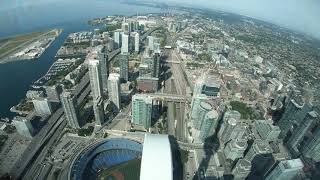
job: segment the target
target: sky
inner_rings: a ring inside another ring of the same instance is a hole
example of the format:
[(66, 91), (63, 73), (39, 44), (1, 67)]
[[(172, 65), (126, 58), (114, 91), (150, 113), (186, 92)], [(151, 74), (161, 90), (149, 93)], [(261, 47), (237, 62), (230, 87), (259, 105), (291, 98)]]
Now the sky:
[[(255, 18), (269, 22), (298, 31), (306, 33), (320, 39), (320, 0), (150, 0), (148, 1), (177, 3), (181, 5), (187, 5), (196, 6), (225, 11), (243, 15)], [(28, 6), (33, 5), (39, 6), (47, 4), (59, 4), (72, 1), (72, 9), (77, 2), (84, 3), (90, 1), (90, 0), (27, 0), (0, 0), (0, 10), (7, 10), (14, 7)], [(111, 0), (98, 0), (102, 2), (106, 3)]]
[(161, 0), (165, 2), (178, 3), (184, 5), (195, 5), (211, 9), (221, 10), (226, 12), (230, 12), (247, 16), (262, 20), (269, 22), (288, 28), (308, 34), (320, 39), (320, 0)]

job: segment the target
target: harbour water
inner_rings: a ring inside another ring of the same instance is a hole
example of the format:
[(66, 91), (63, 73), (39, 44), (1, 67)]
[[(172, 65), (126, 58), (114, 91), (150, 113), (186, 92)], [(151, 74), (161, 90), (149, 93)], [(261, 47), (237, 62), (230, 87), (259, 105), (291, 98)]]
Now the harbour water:
[(95, 28), (87, 24), (87, 21), (93, 18), (100, 17), (104, 17), (108, 15), (134, 15), (137, 13), (152, 13), (161, 12), (161, 9), (123, 4), (115, 0), (92, 0), (88, 1), (84, 0), (68, 0), (67, 2), (60, 0), (43, 0), (48, 3), (32, 4), (17, 4), (9, 6), (9, 4), (7, 9), (0, 9), (0, 38), (30, 32), (46, 30), (53, 28), (61, 28), (65, 30), (38, 59), (13, 62), (4, 64), (0, 64), (0, 118), (9, 117), (11, 118), (14, 114), (10, 112), (10, 108), (18, 103), (21, 99), (25, 97), (26, 92), (30, 88), (30, 84), (46, 73), (48, 69), (54, 61), (54, 56), (62, 44), (69, 33), (85, 30), (91, 30)]

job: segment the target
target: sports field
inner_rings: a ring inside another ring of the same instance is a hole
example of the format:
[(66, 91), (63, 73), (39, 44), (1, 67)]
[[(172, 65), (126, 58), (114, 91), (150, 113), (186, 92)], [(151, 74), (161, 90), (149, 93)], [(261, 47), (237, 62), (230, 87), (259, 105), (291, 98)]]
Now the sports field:
[(98, 177), (99, 180), (139, 180), (140, 176), (140, 173), (141, 159), (134, 159), (136, 160), (129, 161), (122, 164), (117, 165), (113, 167), (109, 168), (105, 170), (100, 171)]

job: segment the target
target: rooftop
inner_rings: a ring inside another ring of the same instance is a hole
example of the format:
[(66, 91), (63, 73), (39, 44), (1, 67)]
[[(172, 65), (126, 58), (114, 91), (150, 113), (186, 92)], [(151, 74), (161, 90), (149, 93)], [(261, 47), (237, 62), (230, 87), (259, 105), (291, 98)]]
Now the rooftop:
[(204, 109), (207, 110), (211, 110), (212, 108), (212, 107), (209, 103), (205, 102), (201, 102), (200, 106)]
[(283, 166), (287, 169), (299, 169), (303, 168), (304, 165), (303, 164), (301, 160), (299, 159), (291, 159), (293, 160), (282, 161)]

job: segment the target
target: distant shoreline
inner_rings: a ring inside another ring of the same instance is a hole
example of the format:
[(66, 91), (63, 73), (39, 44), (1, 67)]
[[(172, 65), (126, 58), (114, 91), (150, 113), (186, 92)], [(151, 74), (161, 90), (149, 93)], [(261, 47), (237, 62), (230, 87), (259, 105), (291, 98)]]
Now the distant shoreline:
[(254, 21), (255, 23), (262, 24), (271, 28), (274, 28), (278, 30), (280, 29), (284, 31), (287, 31), (294, 34), (298, 36), (303, 36), (309, 39), (314, 42), (319, 49), (320, 47), (320, 41), (319, 37), (317, 37), (308, 33), (296, 30), (289, 28), (284, 25), (278, 24), (254, 17), (242, 14), (215, 9), (208, 8), (196, 6), (196, 7), (185, 6), (181, 5), (166, 3), (162, 3), (152, 2), (152, 3), (145, 1), (135, 1), (131, 2), (131, 1), (126, 0), (122, 2), (122, 3), (130, 5), (135, 5), (148, 7), (168, 9), (169, 10), (173, 10), (183, 11), (191, 13), (197, 13), (208, 16), (211, 16), (213, 13), (221, 15), (222, 14), (229, 16), (231, 21), (235, 20), (237, 21), (241, 21), (241, 19), (248, 19)]

